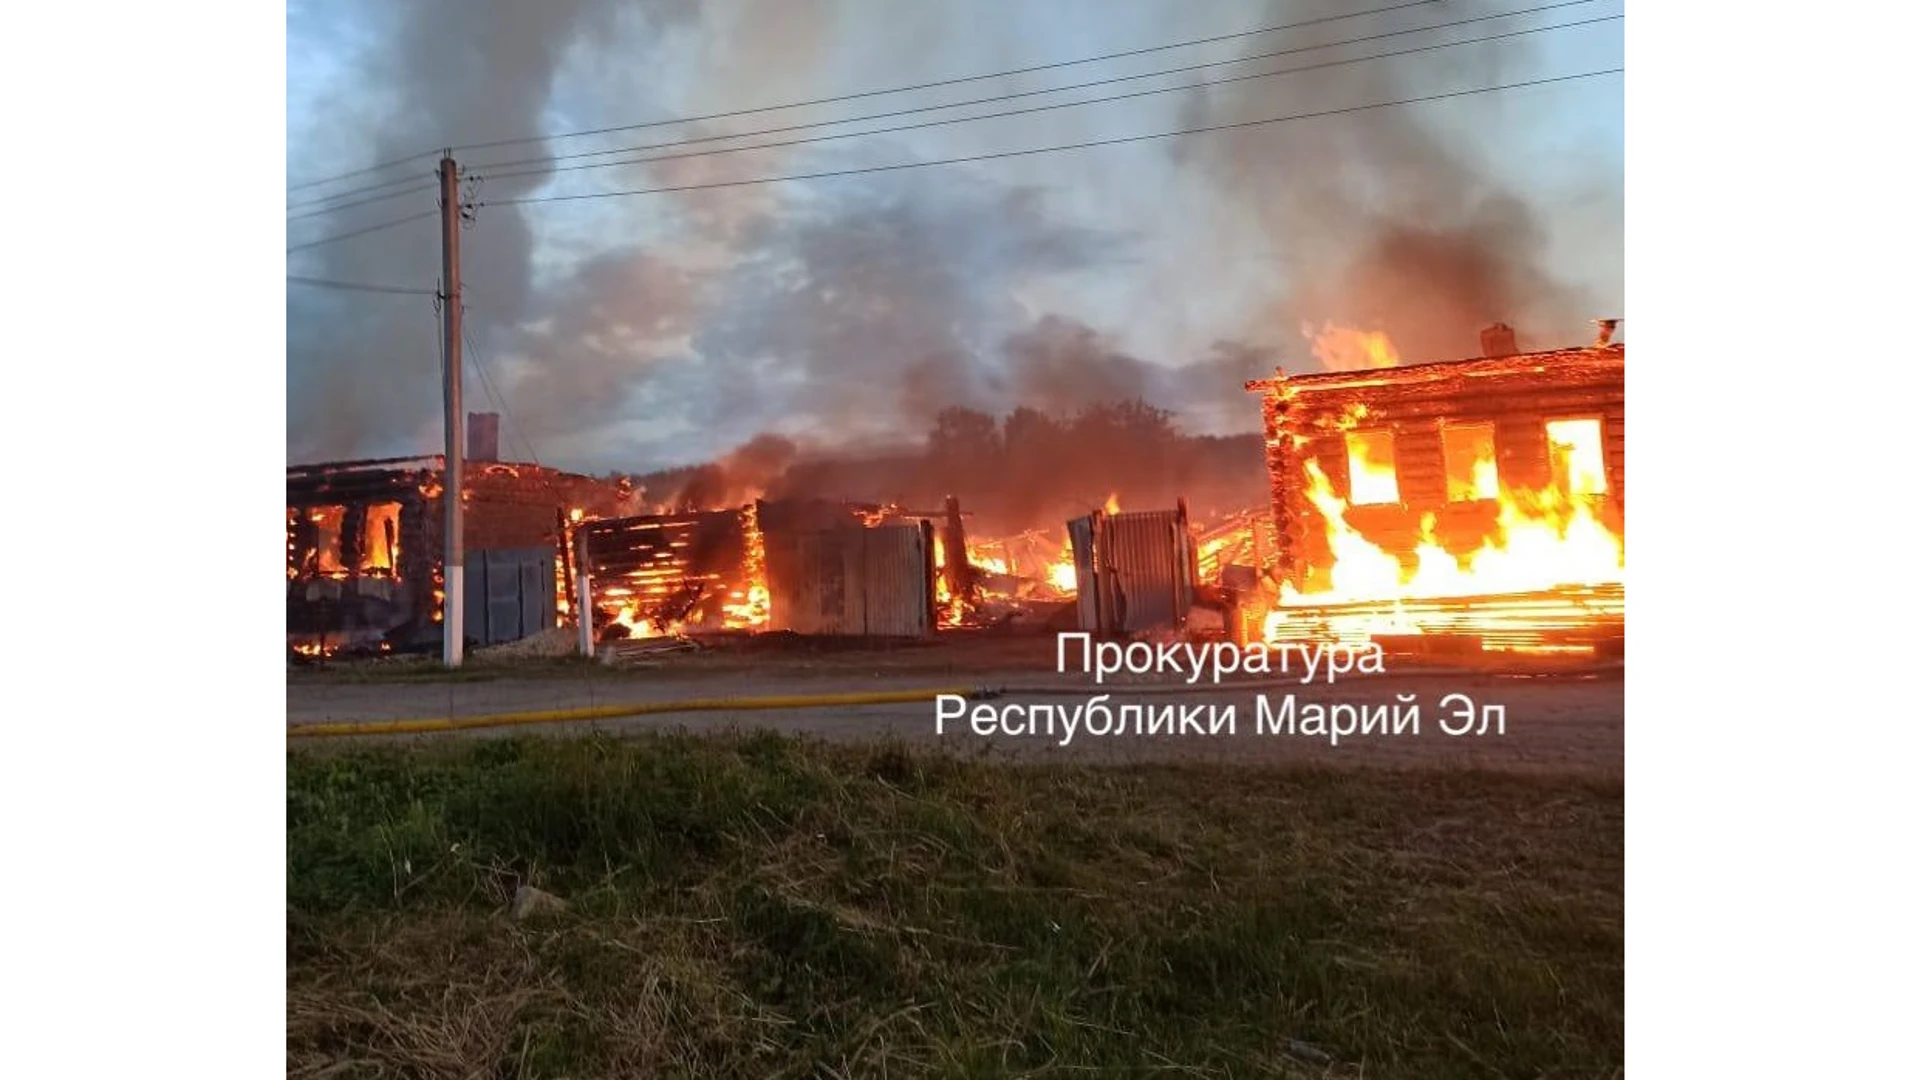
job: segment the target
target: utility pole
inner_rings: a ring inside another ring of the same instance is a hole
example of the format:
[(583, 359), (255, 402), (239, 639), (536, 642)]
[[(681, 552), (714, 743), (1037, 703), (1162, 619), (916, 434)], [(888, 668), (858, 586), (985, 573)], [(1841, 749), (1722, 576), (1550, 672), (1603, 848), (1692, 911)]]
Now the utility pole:
[(439, 163), (444, 292), (442, 309), (444, 341), (445, 464), (441, 494), (445, 508), (443, 572), (443, 663), (448, 668), (460, 667), (463, 661), (464, 637), (463, 448), (462, 377), (462, 291), (460, 274), (459, 237), (462, 221), (457, 165), (449, 153)]

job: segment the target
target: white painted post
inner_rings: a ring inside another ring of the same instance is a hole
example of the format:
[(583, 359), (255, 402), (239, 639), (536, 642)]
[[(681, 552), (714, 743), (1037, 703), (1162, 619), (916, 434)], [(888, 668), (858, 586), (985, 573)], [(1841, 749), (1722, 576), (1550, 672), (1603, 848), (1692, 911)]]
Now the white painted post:
[(581, 655), (590, 658), (594, 655), (594, 609), (591, 577), (588, 560), (588, 533), (582, 528), (576, 532), (576, 614), (579, 630), (579, 649)]

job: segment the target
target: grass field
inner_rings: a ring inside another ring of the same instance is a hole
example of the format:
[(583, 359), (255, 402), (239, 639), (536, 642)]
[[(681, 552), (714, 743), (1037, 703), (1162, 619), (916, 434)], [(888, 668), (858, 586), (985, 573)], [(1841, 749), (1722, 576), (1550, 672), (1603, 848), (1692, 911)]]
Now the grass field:
[[(288, 755), (288, 1069), (294, 1077), (483, 1077), (1348, 1076), (1352, 1077), (1613, 1076), (1622, 1064), (1622, 791), (1618, 780), (1431, 770), (1032, 766), (760, 735), (458, 741), (368, 749), (304, 748)], [(504, 909), (523, 883), (566, 897), (567, 910), (517, 922)]]

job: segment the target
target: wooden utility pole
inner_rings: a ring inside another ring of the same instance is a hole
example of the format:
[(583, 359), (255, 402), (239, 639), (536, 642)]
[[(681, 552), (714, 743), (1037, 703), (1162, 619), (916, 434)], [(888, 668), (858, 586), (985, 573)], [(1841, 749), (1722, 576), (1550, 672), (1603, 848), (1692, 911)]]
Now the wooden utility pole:
[(462, 219), (457, 166), (449, 153), (440, 160), (439, 171), (443, 261), (442, 309), (444, 341), (445, 464), (441, 494), (445, 510), (443, 572), (443, 660), (446, 667), (454, 668), (462, 665), (464, 644), (463, 442), (462, 383), (462, 292), (460, 275), (459, 240)]

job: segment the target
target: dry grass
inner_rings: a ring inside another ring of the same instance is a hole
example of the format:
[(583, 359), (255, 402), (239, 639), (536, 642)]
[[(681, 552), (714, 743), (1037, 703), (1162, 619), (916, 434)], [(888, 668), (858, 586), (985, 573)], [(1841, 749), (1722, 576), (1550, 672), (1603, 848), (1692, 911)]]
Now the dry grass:
[[(1610, 1076), (1621, 1064), (1621, 793), (1617, 782), (1444, 772), (1006, 766), (881, 748), (825, 747), (764, 735), (730, 739), (520, 740), (342, 752), (297, 751), (289, 759), (289, 1075), (306, 1077), (871, 1076)], [(501, 914), (514, 888), (527, 882), (568, 897), (569, 911), (522, 924)]]

